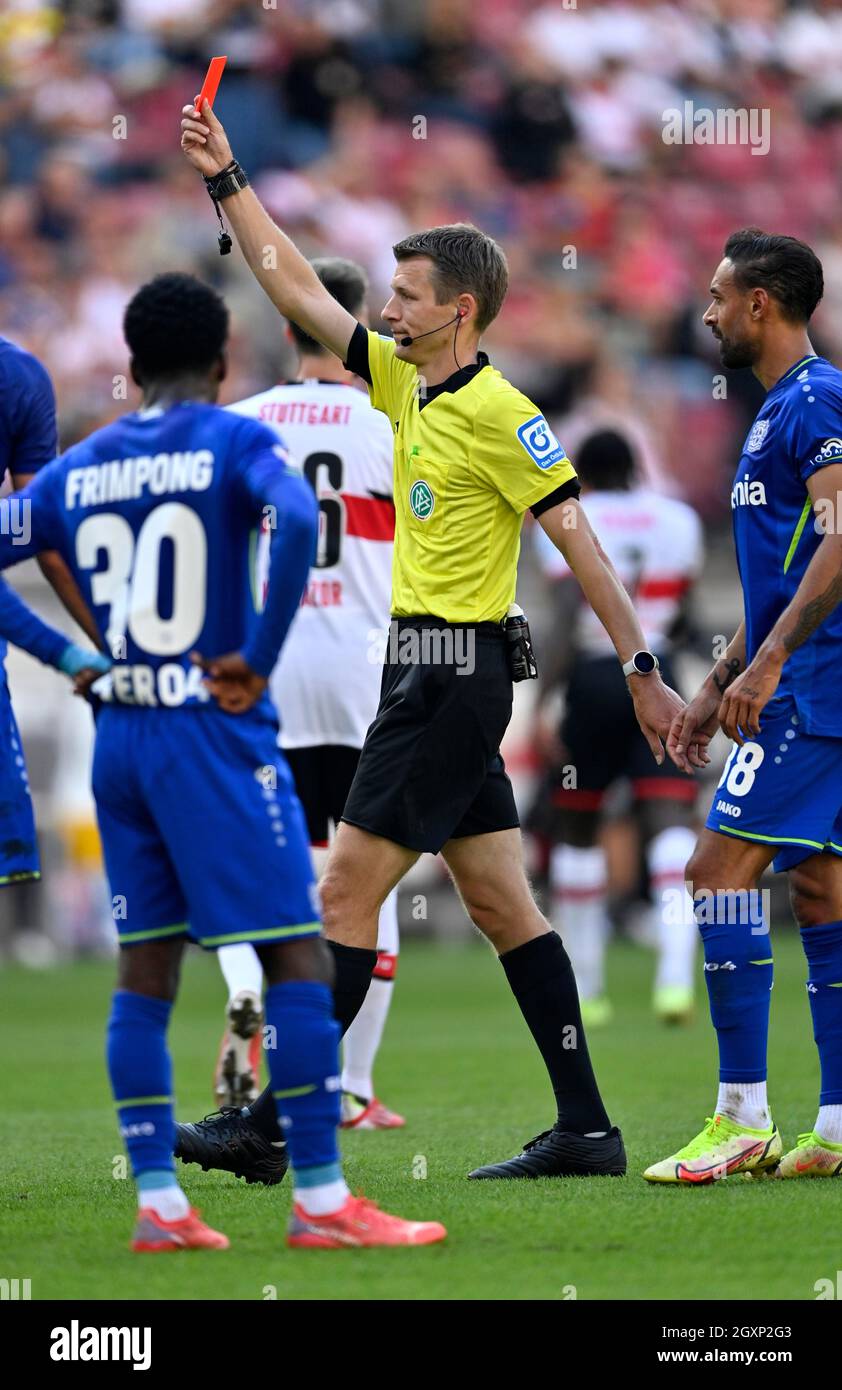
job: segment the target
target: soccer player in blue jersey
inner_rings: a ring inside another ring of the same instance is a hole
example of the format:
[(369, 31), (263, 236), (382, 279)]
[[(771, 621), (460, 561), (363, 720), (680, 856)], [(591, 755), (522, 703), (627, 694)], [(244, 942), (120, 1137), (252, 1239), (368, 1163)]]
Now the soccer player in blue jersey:
[[(12, 707), (5, 671), (6, 641), (10, 641), (40, 659), (74, 677), (85, 668), (105, 671), (111, 663), (86, 652), (41, 622), (5, 586), (0, 601), (0, 886), (40, 878), (40, 867), (33, 812), (21, 742)], [(34, 356), (6, 338), (0, 337), (0, 485), (8, 474), (15, 489), (24, 488), (34, 475), (58, 453), (55, 399), (50, 376)], [(67, 608), (93, 640), (97, 640), (91, 617), (59, 556), (44, 553), (40, 565)], [(20, 543), (26, 540), (29, 522), (26, 510), (14, 502), (7, 510), (8, 539)]]
[[(189, 937), (210, 949), (232, 941), (254, 943), (266, 974), (267, 1058), (278, 1115), (286, 1133), (294, 1177), (294, 1207), (287, 1241), (292, 1246), (417, 1245), (443, 1238), (443, 1226), (401, 1220), (350, 1194), (343, 1180), (335, 1138), (339, 1119), (338, 1028), (333, 1018), (330, 956), (323, 942), (303, 814), (277, 740), (277, 720), (265, 687), (299, 603), (315, 548), (318, 508), (311, 488), (290, 464), (274, 430), (214, 405), (224, 375), (228, 314), (219, 295), (190, 276), (171, 273), (142, 286), (127, 308), (124, 328), (143, 407), (93, 434), (40, 472), (21, 496), (32, 514), (30, 543), (16, 547), (0, 534), (0, 569), (45, 549), (57, 550), (69, 568), (115, 661), (97, 724), (92, 785), (121, 946), (118, 983), (108, 1027), (107, 1067), (138, 1190), (139, 1212), (132, 1249), (227, 1248), (227, 1237), (203, 1224), (174, 1177), (172, 1071), (166, 1038), (184, 944)], [(272, 530), (268, 587), (261, 614), (252, 599), (254, 542), (264, 517)]]
[[(714, 1117), (690, 1144), (645, 1170), (653, 1182), (704, 1183), (737, 1172), (770, 1172), (784, 1178), (833, 1176), (842, 1173), (842, 706), (839, 687), (842, 658), (842, 372), (814, 352), (806, 329), (823, 291), (822, 266), (808, 245), (750, 227), (731, 236), (713, 278), (705, 322), (719, 342), (723, 367), (751, 368), (768, 393), (744, 444), (730, 498), (745, 617), (730, 645), (670, 731), (668, 750), (686, 772), (707, 762), (706, 745), (719, 723), (734, 742), (687, 873), (703, 944), (711, 1014), (719, 1045), (720, 1083)], [(789, 875), (790, 898), (807, 960), (808, 993), (821, 1068), (821, 1089), (817, 1122), (785, 1155), (766, 1095), (766, 1056), (773, 952), (756, 885), (768, 865)]]

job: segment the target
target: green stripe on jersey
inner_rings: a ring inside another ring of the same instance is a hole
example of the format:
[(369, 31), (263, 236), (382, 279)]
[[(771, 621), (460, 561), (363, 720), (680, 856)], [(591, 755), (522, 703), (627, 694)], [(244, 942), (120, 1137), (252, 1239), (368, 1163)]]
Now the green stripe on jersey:
[(780, 380), (783, 381), (788, 379), (792, 374), (796, 372), (808, 362), (813, 360), (817, 360), (818, 356), (817, 354), (810, 354), (802, 359), (791, 368)]
[(189, 928), (186, 922), (162, 928), (131, 933), (121, 933), (119, 938), (121, 943), (134, 942), (139, 942), (171, 936), (185, 934)]
[(812, 506), (812, 502), (809, 495), (805, 502), (800, 516), (795, 528), (784, 563), (783, 570), (784, 574), (786, 574), (790, 566), (811, 510)]
[(251, 930), (214, 937), (198, 938), (199, 942), (202, 946), (216, 946), (273, 939), (279, 940), (294, 936), (317, 933), (321, 931), (321, 923), (317, 921), (303, 924), (259, 930)]
[(770, 836), (737, 830), (729, 826), (719, 825), (716, 829), (721, 833), (727, 833), (735, 836), (772, 844), (798, 844), (813, 847), (820, 850), (824, 848), (824, 844), (813, 840), (789, 837)]

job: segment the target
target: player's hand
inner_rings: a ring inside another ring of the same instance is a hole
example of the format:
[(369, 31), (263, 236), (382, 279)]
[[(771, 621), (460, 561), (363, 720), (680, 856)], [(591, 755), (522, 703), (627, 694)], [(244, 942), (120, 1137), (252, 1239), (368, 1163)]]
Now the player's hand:
[(203, 658), (199, 652), (190, 652), (190, 660), (205, 672), (205, 684), (210, 694), (224, 712), (235, 714), (245, 713), (254, 706), (266, 689), (268, 682), (248, 665), (239, 651), (209, 659)]
[(73, 682), (73, 691), (75, 696), (76, 695), (87, 699), (93, 685), (103, 677), (102, 669), (84, 668), (77, 673)]
[(209, 103), (205, 99), (200, 117), (196, 115), (196, 104), (200, 98), (198, 93), (194, 102), (182, 108), (181, 135), (181, 146), (190, 163), (203, 175), (209, 177), (219, 172), (233, 160), (233, 154), (223, 127), (215, 115)]
[(782, 662), (770, 656), (755, 658), (746, 669), (725, 691), (718, 712), (719, 722), (726, 735), (740, 745), (760, 732), (760, 714), (777, 689), (781, 676)]
[(634, 705), (637, 720), (658, 765), (662, 765), (664, 758), (664, 745), (675, 717), (683, 709), (683, 702), (680, 696), (663, 682), (658, 674), (629, 676), (627, 682)]
[(704, 768), (710, 761), (707, 748), (718, 728), (719, 692), (712, 693), (703, 687), (674, 719), (667, 740), (667, 751), (672, 761), (683, 771), (692, 775), (694, 770)]

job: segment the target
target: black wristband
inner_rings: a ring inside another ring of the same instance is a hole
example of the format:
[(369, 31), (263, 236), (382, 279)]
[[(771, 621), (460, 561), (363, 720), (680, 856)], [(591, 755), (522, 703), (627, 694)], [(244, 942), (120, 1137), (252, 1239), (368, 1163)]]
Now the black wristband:
[(212, 200), (217, 203), (250, 185), (248, 177), (235, 158), (227, 166), (214, 175), (203, 177), (208, 192)]

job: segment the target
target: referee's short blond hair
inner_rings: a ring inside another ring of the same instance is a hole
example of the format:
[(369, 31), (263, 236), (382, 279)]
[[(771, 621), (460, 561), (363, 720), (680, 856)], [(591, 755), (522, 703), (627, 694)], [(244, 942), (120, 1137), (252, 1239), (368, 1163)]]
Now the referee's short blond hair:
[(445, 303), (464, 291), (473, 294), (478, 304), (477, 326), (482, 333), (498, 315), (508, 287), (508, 268), (504, 252), (496, 241), (471, 224), (460, 223), (436, 227), (410, 235), (392, 247), (397, 261), (423, 256), (433, 262), (432, 278), (438, 303)]

